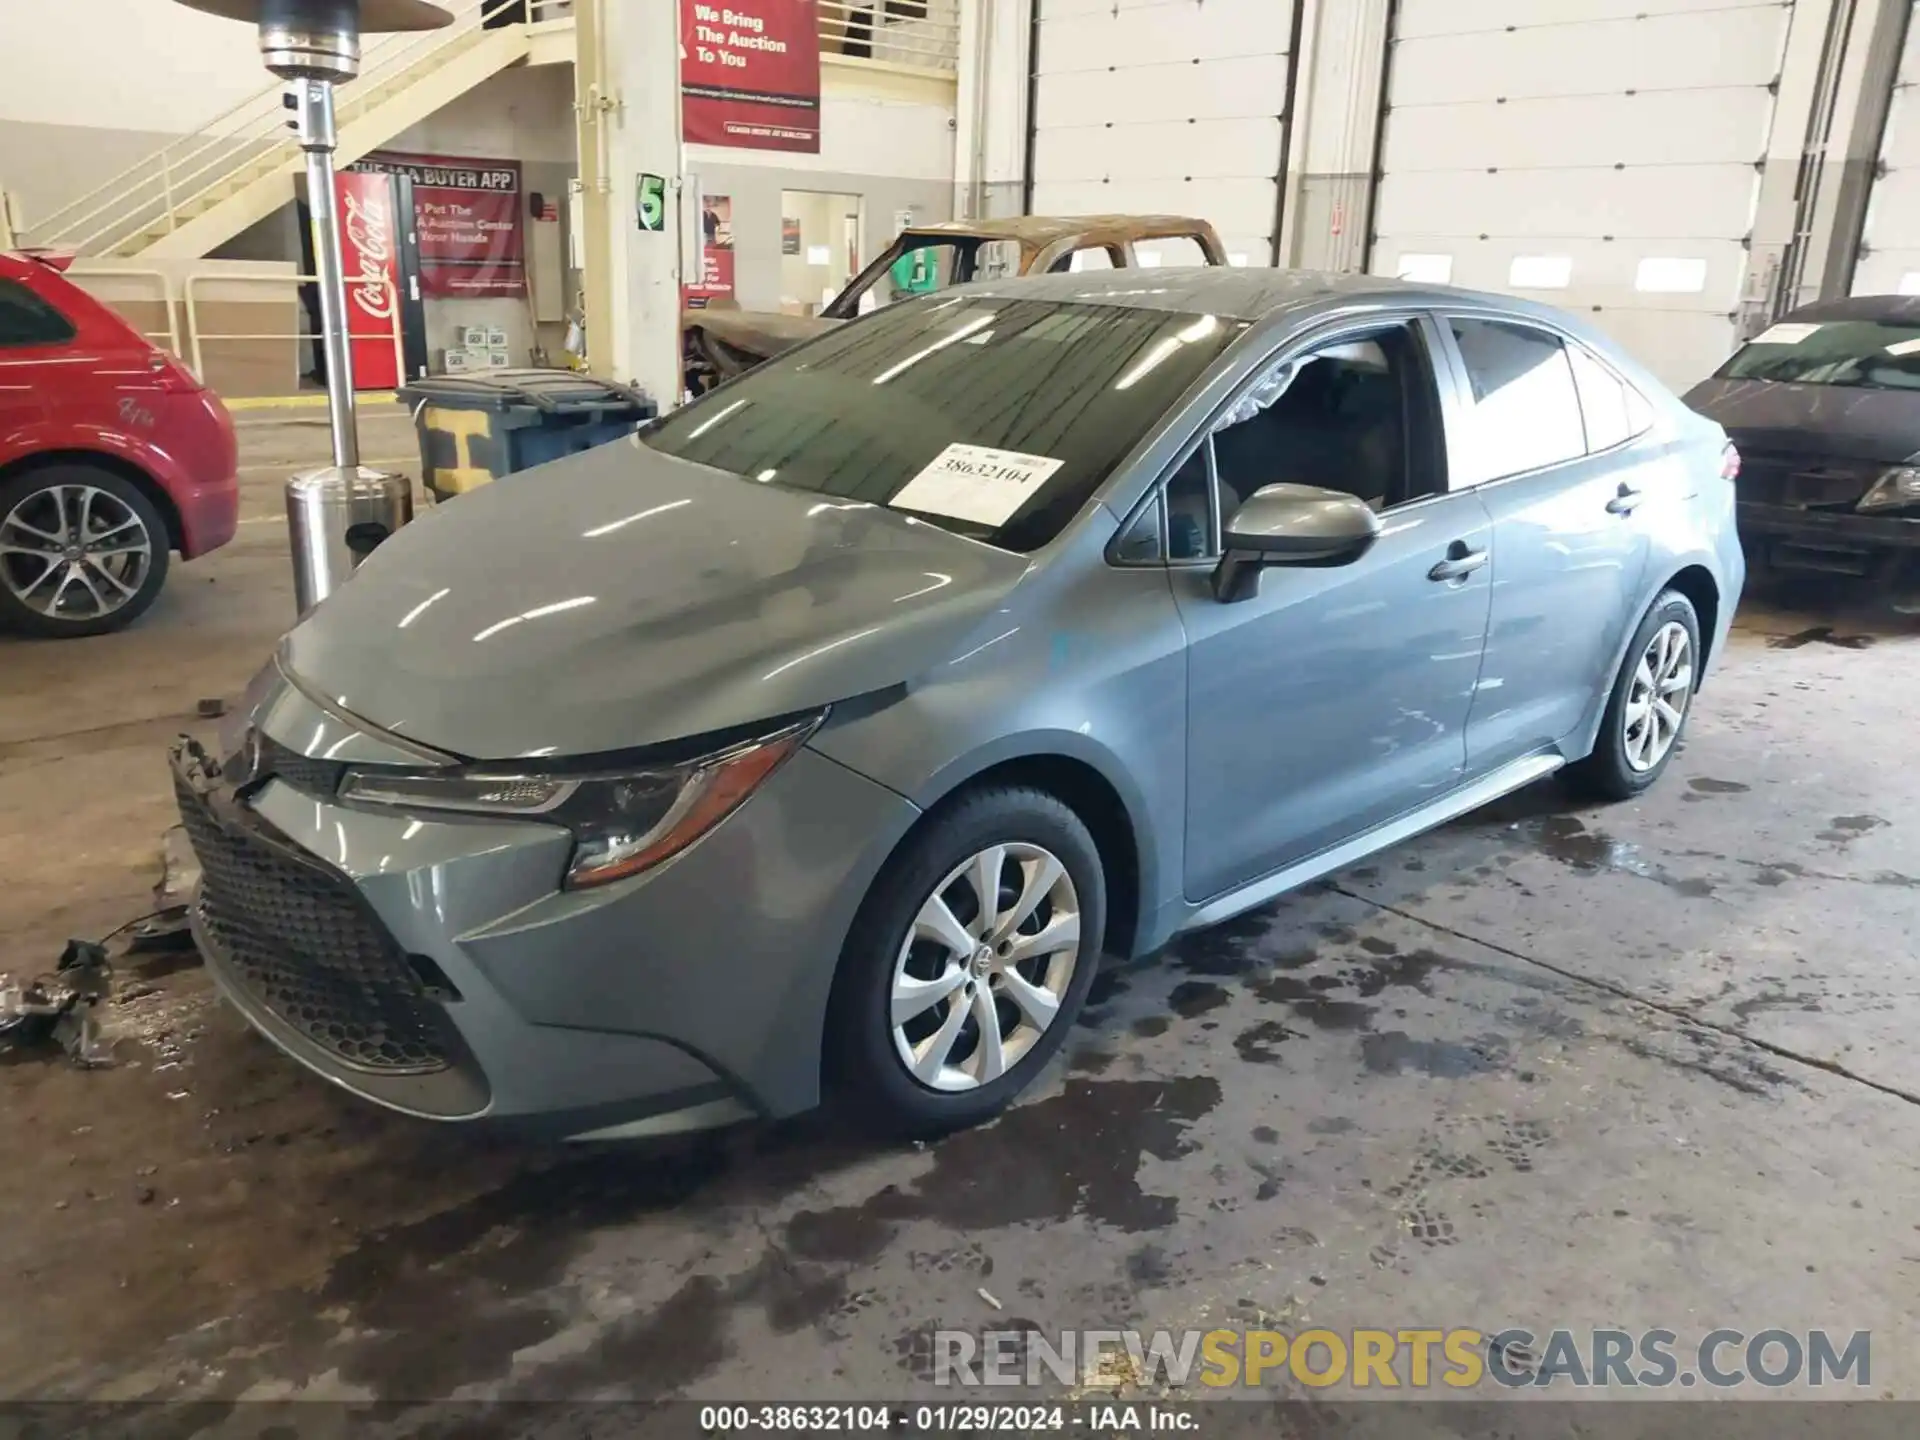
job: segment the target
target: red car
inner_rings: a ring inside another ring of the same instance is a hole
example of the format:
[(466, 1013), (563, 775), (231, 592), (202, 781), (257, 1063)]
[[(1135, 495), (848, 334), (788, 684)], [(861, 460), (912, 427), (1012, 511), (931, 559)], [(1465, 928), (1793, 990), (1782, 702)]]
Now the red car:
[(66, 258), (0, 253), (0, 627), (37, 636), (66, 637), (104, 633), (128, 625), (152, 604), (164, 582), (172, 551), (190, 560), (232, 539), (238, 519), (237, 449), (233, 425), (226, 407), (175, 358), (146, 340), (118, 315), (65, 278)]

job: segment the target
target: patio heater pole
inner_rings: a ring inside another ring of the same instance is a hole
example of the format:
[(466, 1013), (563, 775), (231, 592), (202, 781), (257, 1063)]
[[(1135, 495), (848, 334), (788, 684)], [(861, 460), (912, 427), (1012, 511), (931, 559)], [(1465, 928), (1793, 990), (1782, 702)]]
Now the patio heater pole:
[(344, 268), (339, 234), (333, 156), (336, 143), (334, 82), (307, 76), (296, 81), (298, 131), (305, 158), (307, 190), (322, 319), (320, 342), (324, 353), (334, 465), (338, 467), (359, 466), (356, 406), (345, 299)]
[(361, 469), (343, 265), (336, 204), (333, 156), (337, 141), (333, 87), (358, 75), (362, 34), (439, 28), (451, 23), (452, 14), (427, 0), (176, 0), (191, 9), (256, 24), (265, 68), (294, 86), (290, 100), (303, 152), (321, 312), (333, 467), (290, 477), (286, 487), (297, 604), (302, 615), (323, 599), (382, 538), (411, 517), (411, 484), (405, 477)]

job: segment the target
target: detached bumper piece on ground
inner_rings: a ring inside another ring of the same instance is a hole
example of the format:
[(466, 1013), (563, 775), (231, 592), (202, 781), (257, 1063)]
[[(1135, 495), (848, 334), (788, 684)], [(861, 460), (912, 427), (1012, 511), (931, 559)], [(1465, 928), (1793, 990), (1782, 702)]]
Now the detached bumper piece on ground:
[(54, 974), (40, 977), (24, 987), (10, 985), (0, 986), (0, 1047), (18, 1049), (50, 1043), (58, 1044), (76, 1065), (89, 1069), (112, 1064), (111, 1045), (103, 1039), (94, 1010), (109, 992), (113, 970), (103, 944), (70, 939)]

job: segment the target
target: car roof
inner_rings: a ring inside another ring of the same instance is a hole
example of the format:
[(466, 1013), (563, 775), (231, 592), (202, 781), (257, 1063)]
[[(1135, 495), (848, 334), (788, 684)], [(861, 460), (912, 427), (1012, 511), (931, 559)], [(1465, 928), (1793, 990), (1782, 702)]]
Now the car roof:
[(1361, 274), (1252, 267), (1141, 267), (1137, 268), (1057, 273), (974, 282), (938, 292), (947, 299), (961, 294), (1125, 307), (1189, 315), (1209, 314), (1246, 322), (1260, 330), (1309, 323), (1321, 315), (1353, 314), (1392, 307), (1470, 312), (1529, 320), (1565, 334), (1601, 355), (1647, 396), (1668, 394), (1667, 387), (1629, 352), (1583, 317), (1549, 305), (1505, 295)]
[(1920, 325), (1920, 296), (1892, 295), (1861, 295), (1823, 301), (1799, 308), (1781, 318), (1786, 322), (1858, 320)]
[(1254, 322), (1276, 312), (1312, 308), (1331, 308), (1362, 300), (1430, 306), (1491, 307), (1565, 322), (1565, 316), (1530, 302), (1447, 287), (1359, 274), (1253, 267), (1200, 267), (1196, 266), (1093, 270), (980, 281), (941, 292), (949, 296), (966, 292), (1063, 303), (1075, 302), (1184, 313), (1205, 313)]
[(907, 227), (913, 234), (1014, 240), (1036, 247), (1059, 239), (1086, 234), (1112, 234), (1120, 238), (1166, 237), (1211, 229), (1207, 221), (1194, 217), (1165, 214), (1115, 214), (1068, 216), (1025, 216), (918, 224)]

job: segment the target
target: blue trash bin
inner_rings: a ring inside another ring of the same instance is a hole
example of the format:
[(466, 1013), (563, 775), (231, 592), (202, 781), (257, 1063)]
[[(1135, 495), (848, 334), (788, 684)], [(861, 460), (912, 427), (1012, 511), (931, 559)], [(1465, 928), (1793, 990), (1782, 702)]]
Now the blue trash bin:
[(399, 394), (414, 416), (425, 486), (438, 502), (512, 474), (622, 438), (658, 412), (654, 402), (636, 390), (572, 371), (541, 369), (505, 369), (466, 375), (435, 376), (411, 381)]

